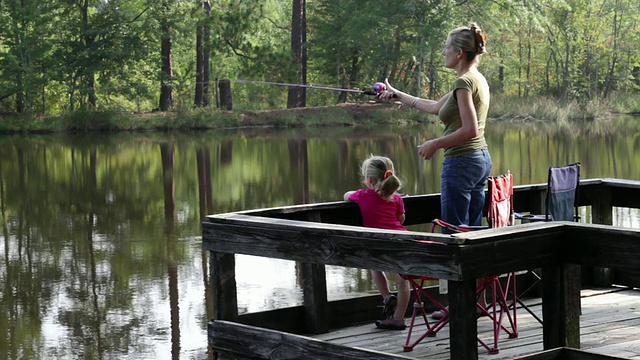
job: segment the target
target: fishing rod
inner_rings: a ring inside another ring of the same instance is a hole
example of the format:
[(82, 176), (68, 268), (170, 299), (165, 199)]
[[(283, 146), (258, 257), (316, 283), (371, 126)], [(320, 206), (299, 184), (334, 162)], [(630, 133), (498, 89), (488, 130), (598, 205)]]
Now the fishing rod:
[(295, 87), (316, 89), (325, 90), (356, 93), (367, 95), (371, 95), (378, 96), (387, 89), (386, 88), (385, 84), (381, 82), (374, 83), (372, 90), (361, 90), (341, 88), (328, 87), (324, 86), (319, 86), (308, 84), (279, 83), (275, 82), (262, 81), (252, 80), (228, 80), (232, 82), (243, 83), (249, 83), (280, 86)]

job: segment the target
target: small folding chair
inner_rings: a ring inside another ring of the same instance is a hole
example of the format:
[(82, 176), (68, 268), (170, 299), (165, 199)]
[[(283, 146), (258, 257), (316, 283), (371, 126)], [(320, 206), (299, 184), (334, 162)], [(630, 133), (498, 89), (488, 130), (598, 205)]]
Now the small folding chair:
[[(493, 322), (493, 346), (489, 345), (478, 336), (478, 342), (492, 354), (497, 354), (499, 350), (498, 346), (500, 331), (504, 331), (512, 338), (518, 337), (515, 307), (515, 295), (510, 296), (512, 304), (509, 306), (508, 293), (515, 294), (516, 286), (514, 273), (509, 273), (504, 278), (504, 285), (500, 276), (492, 276), (479, 281), (476, 291), (478, 297), (486, 291), (491, 291), (491, 306), (486, 308), (478, 304), (478, 311), (487, 316)], [(412, 351), (415, 346), (427, 336), (435, 336), (438, 330), (448, 323), (449, 319), (448, 310), (423, 289), (424, 280), (436, 280), (417, 276), (405, 275), (405, 277), (411, 284), (416, 300), (404, 351)], [(498, 227), (511, 225), (513, 221), (513, 175), (508, 171), (505, 175), (488, 178), (489, 190), (489, 200), (488, 221), (489, 227)], [(432, 325), (428, 321), (420, 295), (425, 297), (444, 312), (445, 316)], [(453, 232), (465, 232), (488, 227), (475, 227), (455, 226), (436, 218), (432, 223), (432, 232), (435, 232), (437, 227), (445, 228)], [(411, 343), (411, 338), (417, 314), (421, 314), (427, 327), (427, 331)], [(504, 325), (506, 318), (509, 323), (509, 327)]]
[[(411, 287), (412, 294), (414, 298), (414, 304), (411, 319), (409, 324), (407, 338), (403, 349), (405, 352), (412, 351), (424, 338), (436, 336), (437, 332), (443, 328), (449, 321), (448, 313), (446, 307), (425, 289), (425, 286), (428, 281), (437, 281), (438, 279), (422, 276), (416, 276), (403, 274), (402, 277), (408, 281)], [(429, 323), (428, 315), (425, 309), (423, 297), (447, 314), (433, 323)], [(427, 330), (415, 340), (412, 340), (414, 327), (416, 326), (416, 319), (419, 315), (422, 317)]]
[[(563, 166), (553, 166), (549, 168), (548, 173), (547, 189), (545, 199), (545, 212), (543, 215), (514, 213), (515, 218), (528, 222), (537, 221), (576, 221), (579, 219), (578, 204), (578, 193), (580, 177), (581, 164), (579, 162)], [(533, 290), (541, 280), (541, 276), (533, 270), (528, 270), (527, 275), (533, 279), (530, 285), (523, 291), (519, 295), (516, 300), (520, 305), (540, 323), (544, 322), (526, 306), (520, 299)]]

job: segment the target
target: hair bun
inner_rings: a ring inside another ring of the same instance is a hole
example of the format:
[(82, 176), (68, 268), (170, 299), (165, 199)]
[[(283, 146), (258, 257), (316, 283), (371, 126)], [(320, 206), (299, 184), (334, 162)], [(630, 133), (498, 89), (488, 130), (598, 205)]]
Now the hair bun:
[(477, 52), (478, 56), (480, 54), (486, 53), (486, 36), (478, 26), (474, 23), (472, 23), (469, 27), (470, 29), (473, 33), (475, 37), (477, 45), (478, 45), (476, 54)]

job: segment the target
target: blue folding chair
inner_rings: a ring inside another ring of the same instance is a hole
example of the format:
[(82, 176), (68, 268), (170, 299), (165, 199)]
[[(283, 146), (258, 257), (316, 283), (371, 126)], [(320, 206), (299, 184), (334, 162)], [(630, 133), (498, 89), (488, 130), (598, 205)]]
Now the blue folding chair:
[(547, 189), (545, 200), (545, 212), (543, 215), (515, 213), (515, 218), (525, 221), (574, 221), (579, 219), (578, 206), (578, 193), (580, 177), (580, 162), (563, 166), (553, 166), (549, 168), (548, 176)]
[[(514, 213), (516, 219), (529, 222), (536, 221), (579, 221), (578, 202), (578, 195), (580, 176), (581, 164), (578, 162), (564, 166), (553, 166), (549, 168), (548, 175), (547, 190), (545, 200), (545, 213), (541, 215), (533, 214), (526, 214)], [(544, 322), (526, 306), (521, 299), (535, 288), (541, 280), (541, 276), (534, 270), (528, 270), (527, 275), (533, 279), (532, 283), (523, 291), (517, 296), (517, 302), (530, 314), (541, 324)]]

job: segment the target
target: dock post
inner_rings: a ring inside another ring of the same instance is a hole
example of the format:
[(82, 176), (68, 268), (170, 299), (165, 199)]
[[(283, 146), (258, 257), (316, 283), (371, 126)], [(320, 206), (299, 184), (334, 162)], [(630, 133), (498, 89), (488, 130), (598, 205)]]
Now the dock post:
[(476, 279), (459, 281), (449, 281), (448, 287), (450, 326), (450, 348), (451, 360), (463, 360), (478, 359), (476, 304)]
[[(611, 189), (607, 184), (603, 183), (598, 186), (598, 191), (594, 191), (592, 194), (592, 203), (591, 207), (592, 211), (592, 224), (613, 225), (613, 217), (612, 194)], [(611, 286), (613, 282), (613, 269), (602, 267), (595, 267), (592, 269), (593, 285), (598, 286)]]
[(580, 329), (579, 318), (581, 310), (580, 307), (580, 287), (579, 266), (568, 264), (560, 264), (557, 266), (542, 268), (542, 299), (543, 321), (543, 345), (545, 350), (561, 347), (567, 347), (580, 348)]
[[(306, 323), (306, 330), (310, 333), (317, 334), (329, 332), (329, 323), (327, 313), (328, 306), (325, 264), (303, 263), (301, 265), (302, 282)], [(321, 222), (321, 217), (319, 212), (312, 212), (307, 217), (309, 221), (316, 222)]]
[(237, 322), (238, 320), (237, 294), (235, 270), (235, 254), (231, 253), (225, 253), (210, 251), (210, 267), (211, 285), (213, 308), (213, 320), (225, 320)]

